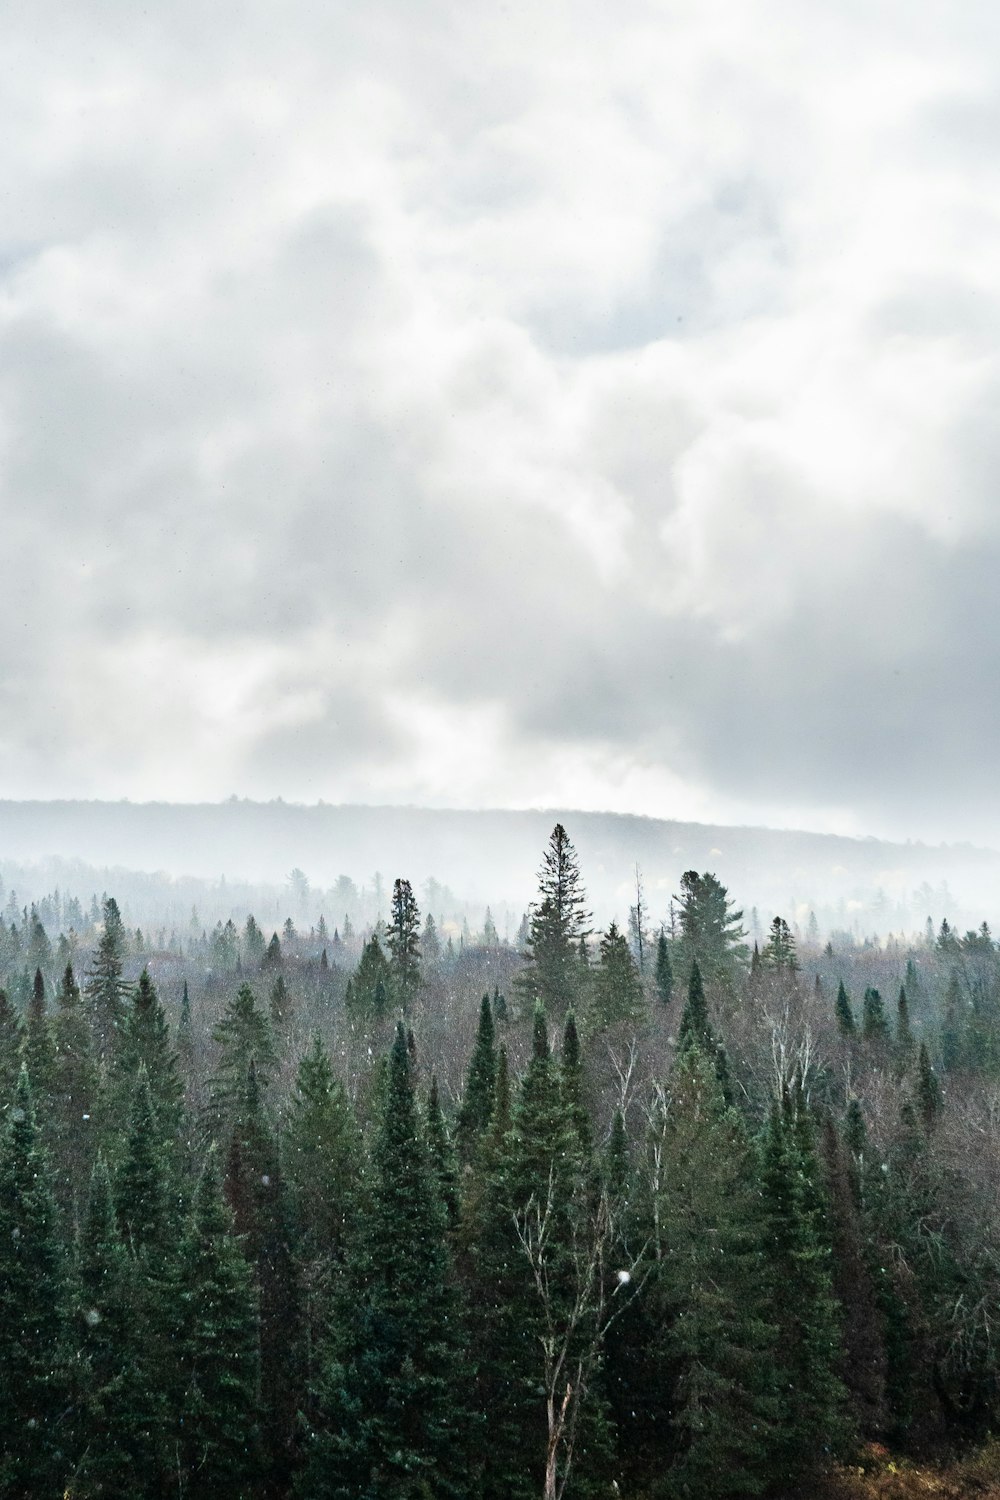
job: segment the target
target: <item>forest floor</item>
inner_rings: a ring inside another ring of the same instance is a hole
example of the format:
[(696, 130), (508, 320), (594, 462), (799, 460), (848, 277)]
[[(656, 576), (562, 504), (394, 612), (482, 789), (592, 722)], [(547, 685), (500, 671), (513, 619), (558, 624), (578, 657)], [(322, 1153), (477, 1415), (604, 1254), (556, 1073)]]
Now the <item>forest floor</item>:
[(924, 1465), (894, 1456), (879, 1444), (869, 1444), (863, 1451), (857, 1464), (840, 1469), (819, 1489), (813, 1492), (813, 1500), (922, 1500), (988, 1500), (1000, 1500), (1000, 1442), (993, 1440), (974, 1455), (948, 1465)]

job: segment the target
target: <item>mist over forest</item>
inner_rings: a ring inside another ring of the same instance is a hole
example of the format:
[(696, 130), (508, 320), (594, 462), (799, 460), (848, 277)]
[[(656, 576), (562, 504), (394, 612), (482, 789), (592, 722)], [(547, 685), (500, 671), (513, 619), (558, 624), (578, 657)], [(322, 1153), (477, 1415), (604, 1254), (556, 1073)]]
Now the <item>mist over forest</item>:
[[(812, 916), (824, 938), (835, 932), (861, 943), (914, 933), (945, 918), (963, 932), (1000, 908), (1000, 853), (966, 844), (939, 846), (572, 810), (460, 811), (406, 807), (298, 805), (279, 800), (260, 804), (234, 798), (215, 804), (56, 801), (0, 803), (0, 879), (22, 904), (41, 900), (56, 887), (83, 900), (113, 889), (140, 924), (188, 929), (193, 907), (208, 926), (255, 912), (279, 925), (289, 913), (309, 927), (323, 916), (332, 929), (348, 913), (354, 923), (374, 922), (384, 913), (393, 875), (403, 870), (435, 917), (478, 931), (488, 904), (501, 935), (511, 940), (531, 896), (534, 855), (556, 820), (571, 826), (588, 874), (589, 898), (598, 921), (623, 920), (634, 898), (636, 864), (656, 922), (667, 921), (680, 871), (690, 867), (715, 871), (746, 909), (748, 931), (759, 940), (777, 912), (805, 932)], [(289, 888), (292, 870), (300, 875), (294, 892)]]

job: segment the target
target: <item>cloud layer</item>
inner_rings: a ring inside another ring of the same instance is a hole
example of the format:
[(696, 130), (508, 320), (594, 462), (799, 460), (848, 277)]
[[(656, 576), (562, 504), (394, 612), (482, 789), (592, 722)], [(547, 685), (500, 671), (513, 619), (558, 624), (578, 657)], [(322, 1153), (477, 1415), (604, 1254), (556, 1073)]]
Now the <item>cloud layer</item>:
[(938, 837), (997, 838), (995, 747), (1000, 737), (1000, 505), (998, 16), (979, 6), (828, 5), (770, 0), (698, 4), (333, 4), (75, 7), (46, 1), (7, 18), (0, 106), (3, 232), (0, 236), (0, 777), (5, 795), (254, 796), (586, 807)]

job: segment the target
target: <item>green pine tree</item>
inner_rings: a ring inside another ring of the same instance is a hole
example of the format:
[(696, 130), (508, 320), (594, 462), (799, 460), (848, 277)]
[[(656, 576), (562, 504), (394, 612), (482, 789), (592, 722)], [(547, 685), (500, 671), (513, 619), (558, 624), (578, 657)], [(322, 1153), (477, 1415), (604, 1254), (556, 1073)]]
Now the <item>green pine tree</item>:
[(449, 1227), (454, 1228), (457, 1223), (459, 1207), (457, 1162), (455, 1150), (440, 1103), (437, 1075), (433, 1073), (427, 1100), (425, 1114), (425, 1132), (430, 1160), (440, 1197), (445, 1209)]
[(266, 1089), (277, 1060), (270, 1023), (251, 987), (244, 983), (229, 1003), (213, 1034), (219, 1053), (215, 1074), (210, 1083), (211, 1121), (216, 1134), (222, 1134), (245, 1096), (247, 1075), (252, 1064), (258, 1091)]
[(635, 1025), (641, 1019), (644, 1003), (644, 997), (640, 975), (626, 937), (613, 921), (600, 942), (600, 961), (592, 977), (590, 1017), (594, 1028), (600, 1030), (619, 1024)]
[(673, 994), (673, 974), (668, 943), (665, 933), (661, 930), (657, 942), (655, 969), (655, 983), (657, 997), (661, 1005), (665, 1006), (669, 1004)]
[(879, 991), (869, 986), (864, 992), (862, 1015), (862, 1035), (865, 1042), (879, 1046), (888, 1046), (891, 1041), (891, 1035), (882, 1000)]
[(389, 951), (393, 995), (405, 1015), (408, 1011), (420, 985), (420, 934), (419, 911), (409, 880), (395, 879), (391, 904), (390, 921), (386, 936)]
[(77, 1215), (84, 1200), (95, 1152), (95, 1119), (99, 1082), (90, 1029), (83, 1010), (80, 992), (71, 966), (67, 964), (57, 996), (57, 1010), (53, 1024), (54, 1062), (52, 1116), (56, 1190), (60, 1203)]
[(466, 1162), (470, 1160), (477, 1144), (488, 1127), (493, 1108), (497, 1061), (496, 1057), (494, 1020), (488, 994), (482, 997), (476, 1040), (470, 1060), (463, 1096), (457, 1119), (456, 1140), (461, 1159)]
[(580, 958), (580, 943), (590, 934), (589, 919), (577, 854), (562, 825), (557, 823), (550, 837), (539, 873), (539, 902), (531, 909), (527, 943), (524, 950), (526, 966), (516, 978), (515, 985), (528, 1001), (539, 1000), (556, 1014), (561, 1014), (576, 1000), (584, 972)]
[(93, 1030), (96, 1055), (101, 1063), (109, 1061), (116, 1049), (118, 1036), (124, 1021), (127, 993), (127, 986), (123, 978), (124, 963), (128, 947), (126, 933), (115, 898), (106, 898), (103, 907), (103, 929), (91, 968), (87, 972), (84, 989), (87, 1010)]
[(36, 969), (24, 1037), (22, 1057), (30, 1080), (33, 1100), (42, 1113), (47, 1127), (51, 1126), (51, 1110), (54, 1091), (56, 1070), (55, 1047), (47, 1005), (45, 981), (40, 969)]
[(67, 1297), (66, 1275), (47, 1157), (40, 1142), (26, 1070), (22, 1069), (0, 1148), (0, 1363), (3, 1397), (0, 1401), (0, 1493), (16, 1498), (61, 1495), (69, 1469), (69, 1424), (65, 1421), (69, 1391)]

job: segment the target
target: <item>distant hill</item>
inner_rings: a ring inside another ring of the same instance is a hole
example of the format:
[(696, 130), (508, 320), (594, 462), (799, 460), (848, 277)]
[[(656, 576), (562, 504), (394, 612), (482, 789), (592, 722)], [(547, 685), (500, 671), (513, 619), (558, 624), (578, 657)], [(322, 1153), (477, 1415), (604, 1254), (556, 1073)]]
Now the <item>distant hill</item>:
[(578, 850), (587, 889), (599, 921), (626, 916), (634, 865), (641, 866), (652, 919), (661, 921), (684, 869), (713, 870), (748, 912), (756, 905), (763, 920), (778, 911), (804, 921), (809, 909), (816, 910), (823, 931), (840, 927), (886, 932), (919, 927), (928, 915), (967, 925), (990, 919), (1000, 900), (1000, 853), (964, 845), (934, 847), (765, 828), (719, 826), (568, 809), (459, 811), (387, 806), (316, 806), (231, 800), (217, 805), (80, 801), (0, 802), (0, 862), (45, 862), (53, 858), (82, 860), (89, 866), (282, 884), (295, 866), (305, 871), (314, 888), (328, 886), (342, 873), (364, 883), (378, 870), (386, 881), (403, 874), (419, 889), (432, 876), (466, 900), (522, 908), (532, 896), (541, 853), (554, 822), (563, 821)]

